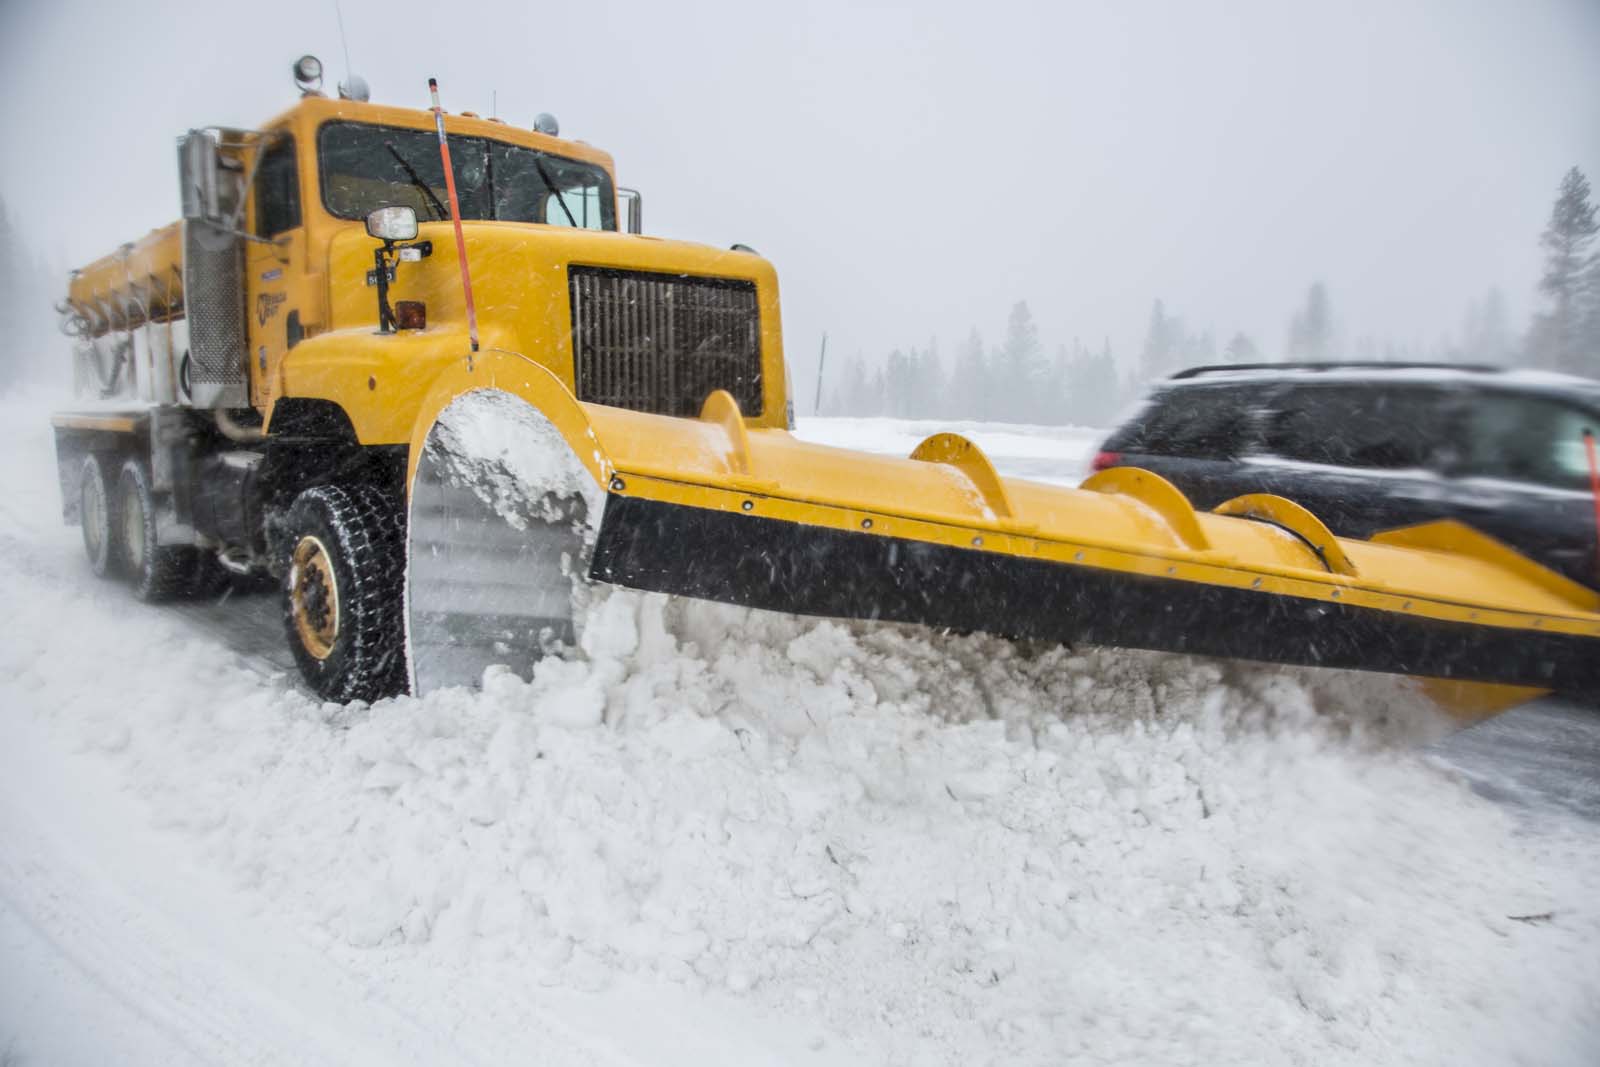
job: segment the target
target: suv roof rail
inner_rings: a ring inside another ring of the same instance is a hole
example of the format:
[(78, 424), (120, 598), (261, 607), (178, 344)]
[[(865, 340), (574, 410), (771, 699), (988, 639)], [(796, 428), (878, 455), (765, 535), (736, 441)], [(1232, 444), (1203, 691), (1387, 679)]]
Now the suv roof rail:
[(1446, 370), (1479, 373), (1500, 373), (1505, 369), (1496, 365), (1440, 362), (1331, 361), (1323, 362), (1301, 362), (1217, 364), (1187, 368), (1171, 375), (1168, 380), (1189, 379), (1209, 374), (1245, 371), (1331, 371), (1351, 369), (1370, 370)]

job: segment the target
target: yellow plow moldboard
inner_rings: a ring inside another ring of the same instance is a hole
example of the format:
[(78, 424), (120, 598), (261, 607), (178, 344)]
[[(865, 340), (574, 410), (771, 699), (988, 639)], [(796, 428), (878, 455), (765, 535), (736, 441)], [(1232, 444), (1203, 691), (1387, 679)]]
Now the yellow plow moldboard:
[[(1013, 637), (1168, 651), (1285, 664), (1364, 670), (1581, 692), (1600, 692), (1600, 626), (1542, 628), (1542, 620), (1522, 626), (1485, 624), (1463, 609), (1457, 618), (1442, 618), (1331, 599), (1054, 561), (870, 532), (860, 532), (611, 492), (607, 497), (590, 577), (630, 587), (797, 614), (904, 622)], [(1571, 609), (1587, 623), (1600, 623), (1594, 613)]]

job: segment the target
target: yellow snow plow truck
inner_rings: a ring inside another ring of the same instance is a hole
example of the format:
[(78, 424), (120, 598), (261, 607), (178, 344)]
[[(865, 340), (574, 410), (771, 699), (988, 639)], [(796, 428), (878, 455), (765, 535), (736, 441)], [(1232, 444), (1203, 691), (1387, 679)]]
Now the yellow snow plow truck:
[(913, 623), (965, 631), (1417, 676), (1463, 717), (1485, 715), (1544, 690), (1600, 690), (1600, 601), (1593, 592), (1452, 521), (1394, 530), (1363, 541), (1338, 538), (1308, 510), (1278, 496), (1245, 496), (1203, 513), (1165, 480), (1136, 468), (1102, 470), (1074, 490), (1000, 477), (978, 446), (955, 434), (932, 435), (903, 460), (804, 443), (792, 435), (775, 269), (748, 248), (719, 249), (641, 234), (639, 195), (617, 187), (610, 155), (558, 134), (548, 115), (527, 130), (493, 119), (323, 96), (314, 58), (295, 66), (303, 97), (260, 129), (196, 128), (178, 140), (182, 219), (75, 272), (62, 308), (84, 404), (53, 417), (67, 522), (78, 523), (94, 570), (128, 579), (141, 599), (197, 594), (233, 572), (279, 578), (287, 638), (310, 686), (327, 700), (347, 701), (477, 682), (493, 663), (522, 672), (580, 630), (591, 584), (605, 583), (792, 613)]

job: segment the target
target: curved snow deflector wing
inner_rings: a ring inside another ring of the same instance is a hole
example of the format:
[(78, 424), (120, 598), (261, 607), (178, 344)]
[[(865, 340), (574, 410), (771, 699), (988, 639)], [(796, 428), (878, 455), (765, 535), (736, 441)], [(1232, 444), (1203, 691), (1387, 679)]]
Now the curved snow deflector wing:
[(1241, 517), (1272, 523), (1299, 537), (1319, 557), (1330, 572), (1355, 577), (1358, 571), (1331, 530), (1306, 508), (1286, 498), (1270, 494), (1247, 494), (1225, 502), (1214, 509), (1214, 513)]
[(1276, 496), (1239, 497), (1212, 513), (1197, 512), (1174, 486), (1148, 471), (1113, 468), (1071, 489), (999, 477), (977, 446), (953, 434), (932, 436), (905, 460), (801, 442), (785, 431), (748, 427), (731, 396), (717, 392), (707, 402), (699, 421), (583, 405), (613, 469), (590, 577), (627, 586), (800, 614), (901, 621), (1022, 638), (1116, 646), (1524, 687), (1475, 697), (1475, 716), (1535, 689), (1600, 690), (1600, 597), (1460, 524), (1434, 524), (1360, 541), (1335, 538), (1307, 509)]

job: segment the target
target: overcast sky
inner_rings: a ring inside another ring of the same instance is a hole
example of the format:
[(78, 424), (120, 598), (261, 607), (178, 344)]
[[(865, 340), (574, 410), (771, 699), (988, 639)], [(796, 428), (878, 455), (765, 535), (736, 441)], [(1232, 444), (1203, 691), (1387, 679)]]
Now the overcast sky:
[[(1563, 171), (1576, 163), (1600, 186), (1600, 0), (1456, 0), (918, 4), (434, 3), (341, 0), (351, 62), (381, 102), (426, 107), (426, 77), (438, 76), (447, 110), (478, 109), (527, 125), (541, 109), (557, 114), (563, 131), (614, 153), (621, 182), (644, 190), (647, 231), (720, 245), (744, 241), (775, 261), (783, 288), (786, 339), (800, 396), (809, 398), (820, 332), (830, 332), (830, 360), (938, 338), (947, 360), (972, 326), (997, 343), (1012, 302), (1027, 299), (1048, 343), (1109, 337), (1125, 365), (1136, 353), (1155, 296), (1197, 328), (1250, 333), (1269, 354), (1282, 349), (1290, 315), (1313, 279), (1326, 281), (1342, 331), (1424, 343), (1458, 329), (1468, 301), (1498, 285), (1519, 328), (1533, 303), (1540, 232)], [(78, 265), (177, 216), (174, 137), (190, 125), (255, 125), (294, 102), (289, 64), (309, 50), (339, 77), (345, 68), (333, 2), (88, 3), (0, 0), (0, 83), (7, 106), (0, 192), (28, 242), (56, 264)]]

